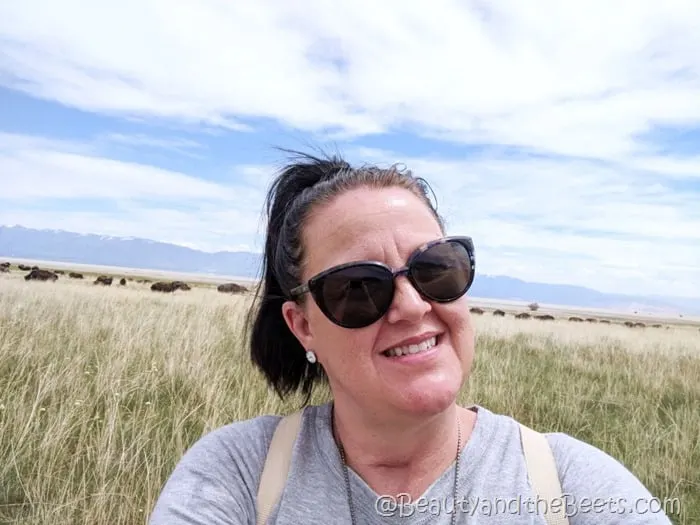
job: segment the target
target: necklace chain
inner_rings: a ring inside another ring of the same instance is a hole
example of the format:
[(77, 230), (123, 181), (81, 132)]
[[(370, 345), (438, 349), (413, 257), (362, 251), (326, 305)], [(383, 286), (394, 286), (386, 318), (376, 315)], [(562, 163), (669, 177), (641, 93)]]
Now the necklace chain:
[[(459, 476), (459, 467), (461, 455), (461, 426), (458, 418), (458, 438), (456, 455), (455, 460), (455, 471), (453, 487), (453, 509), (451, 517), (451, 524), (456, 525), (457, 499), (457, 491)], [(344, 449), (338, 437), (337, 444), (342, 462), (348, 503), (351, 517), (351, 524), (355, 525), (356, 521), (349, 476), (349, 472)], [(331, 428), (333, 434), (334, 432), (334, 410), (332, 410), (331, 417)]]

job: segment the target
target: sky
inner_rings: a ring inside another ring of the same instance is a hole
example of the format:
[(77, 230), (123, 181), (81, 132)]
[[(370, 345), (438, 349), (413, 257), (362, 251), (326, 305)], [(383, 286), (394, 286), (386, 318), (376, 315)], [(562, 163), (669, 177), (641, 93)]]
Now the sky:
[(0, 224), (153, 239), (205, 250), (261, 250), (264, 229), (262, 206), (267, 187), (286, 158), (276, 147), (340, 152), (353, 163), (402, 164), (430, 182), (450, 233), (473, 236), (479, 272), (539, 282), (576, 284), (603, 291), (647, 295), (700, 296), (700, 30), (700, 3), (695, 0), (602, 2), (447, 0), (325, 1), (127, 0), (116, 2), (27, 0), (0, 3)]

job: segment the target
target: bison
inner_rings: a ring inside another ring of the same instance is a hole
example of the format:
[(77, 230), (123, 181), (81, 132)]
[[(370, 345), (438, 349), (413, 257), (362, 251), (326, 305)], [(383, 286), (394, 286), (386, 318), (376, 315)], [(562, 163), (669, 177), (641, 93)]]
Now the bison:
[(497, 309), (498, 310), (494, 310), (493, 313), (494, 316), (499, 316), (503, 317), (505, 316), (505, 312), (503, 310)]
[(224, 283), (226, 284), (221, 284), (217, 286), (217, 291), (223, 293), (230, 293), (234, 294), (247, 292), (248, 290), (247, 288), (241, 285), (234, 283)]
[(50, 280), (55, 282), (58, 279), (58, 275), (52, 272), (47, 270), (37, 269), (32, 269), (29, 274), (25, 275), (24, 279), (27, 281), (34, 280), (46, 281)]
[(521, 312), (523, 313), (519, 313), (514, 316), (517, 319), (530, 319), (531, 317), (531, 315), (530, 314), (526, 312)]
[(104, 286), (111, 286), (113, 279), (114, 278), (102, 275), (97, 277), (93, 284), (98, 285), (96, 284), (100, 284)]
[(0, 273), (8, 273), (10, 272), (9, 267), (4, 266), (0, 266)]
[(552, 315), (546, 314), (542, 315), (539, 315), (535, 316), (536, 319), (544, 321), (551, 321), (555, 319)]
[(2, 262), (4, 263), (0, 263), (0, 268), (5, 268), (9, 269), (10, 267), (10, 263), (8, 262)]
[(169, 293), (179, 289), (184, 291), (191, 290), (190, 286), (183, 282), (179, 281), (168, 282), (164, 282), (160, 281), (152, 284), (150, 290), (155, 291)]
[(75, 272), (70, 272), (69, 274), (69, 278), (78, 279), (82, 279), (84, 278), (83, 274)]
[(18, 265), (19, 270), (24, 271), (30, 271), (31, 269), (32, 268), (27, 265), (21, 264)]
[(484, 314), (484, 310), (480, 308), (476, 307), (472, 307), (471, 309), (470, 307), (470, 312), (477, 315), (481, 315)]
[(125, 286), (126, 284), (126, 280), (125, 278), (121, 278), (119, 282), (120, 287), (121, 286)]
[(579, 317), (573, 316), (571, 318), (570, 316), (568, 320), (572, 322), (583, 322), (583, 319)]

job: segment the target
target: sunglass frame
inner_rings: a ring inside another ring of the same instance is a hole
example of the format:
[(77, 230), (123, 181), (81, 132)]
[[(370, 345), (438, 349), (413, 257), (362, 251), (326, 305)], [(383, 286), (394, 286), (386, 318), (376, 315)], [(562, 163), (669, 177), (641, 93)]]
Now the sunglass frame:
[[(449, 236), (427, 242), (415, 249), (409, 257), (405, 266), (395, 270), (383, 263), (371, 260), (355, 261), (341, 264), (327, 269), (310, 278), (307, 282), (292, 289), (290, 293), (292, 298), (296, 298), (306, 293), (310, 293), (318, 305), (317, 297), (324, 278), (345, 269), (361, 266), (372, 266), (380, 269), (392, 275), (392, 282), (400, 275), (406, 274), (413, 285), (421, 295), (435, 302), (452, 302), (454, 298), (442, 300), (426, 295), (411, 278), (410, 271), (412, 265), (416, 259), (429, 249), (442, 244), (457, 242), (465, 248), (469, 258), (470, 270), (470, 277), (463, 293), (459, 297), (468, 291), (472, 285), (475, 277), (475, 261), (474, 244), (472, 238), (468, 236)], [(322, 310), (335, 324), (343, 325), (330, 316), (325, 305), (319, 305)]]

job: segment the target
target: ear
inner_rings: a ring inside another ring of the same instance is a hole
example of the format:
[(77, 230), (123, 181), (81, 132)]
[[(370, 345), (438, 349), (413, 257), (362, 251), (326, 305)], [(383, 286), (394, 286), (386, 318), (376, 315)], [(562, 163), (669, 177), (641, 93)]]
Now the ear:
[(296, 337), (304, 348), (309, 349), (313, 338), (307, 316), (302, 306), (293, 301), (286, 301), (282, 306), (282, 314), (285, 321), (290, 330)]

